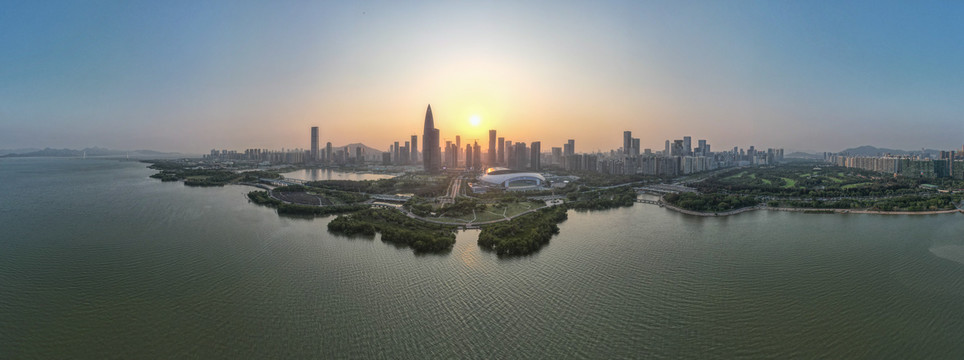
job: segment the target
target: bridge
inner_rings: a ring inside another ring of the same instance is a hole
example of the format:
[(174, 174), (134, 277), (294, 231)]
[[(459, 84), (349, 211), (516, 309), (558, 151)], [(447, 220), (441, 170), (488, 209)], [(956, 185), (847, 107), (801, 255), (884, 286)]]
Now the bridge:
[(533, 196), (527, 197), (527, 199), (532, 200), (542, 201), (559, 200), (565, 200), (567, 196), (561, 195), (547, 195), (543, 196)]
[(259, 178), (259, 182), (269, 184), (275, 186), (303, 185), (305, 185), (309, 182), (306, 180), (291, 178), (272, 179), (266, 178)]
[(375, 200), (385, 201), (392, 202), (405, 202), (411, 199), (411, 197), (403, 196), (392, 195), (380, 194), (371, 194), (370, 197)]
[(662, 206), (663, 204), (664, 203), (660, 200), (654, 200), (638, 199), (637, 197), (636, 202), (639, 203), (649, 204)]
[(647, 193), (660, 195), (671, 194), (676, 194), (684, 192), (697, 192), (694, 188), (684, 186), (667, 184), (657, 184), (651, 185), (638, 187), (634, 187), (634, 190), (639, 193)]

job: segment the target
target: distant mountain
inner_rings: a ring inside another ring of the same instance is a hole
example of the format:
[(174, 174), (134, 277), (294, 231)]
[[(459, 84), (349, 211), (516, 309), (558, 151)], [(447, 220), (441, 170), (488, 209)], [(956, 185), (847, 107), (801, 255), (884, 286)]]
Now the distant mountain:
[(845, 154), (857, 156), (879, 156), (887, 154), (896, 155), (930, 155), (939, 154), (939, 150), (929, 149), (911, 151), (895, 149), (879, 148), (869, 145), (865, 145), (854, 148), (850, 148), (840, 151), (841, 154)]
[(25, 152), (7, 153), (0, 157), (81, 157), (85, 155), (89, 157), (112, 156), (126, 156), (128, 155), (138, 157), (165, 156), (179, 155), (176, 153), (167, 153), (150, 150), (137, 150), (133, 151), (115, 150), (97, 147), (92, 147), (79, 150), (69, 149), (60, 149), (46, 148), (41, 150), (31, 149)]
[(801, 152), (797, 151), (799, 152), (792, 152), (785, 155), (785, 158), (811, 159), (821, 159), (823, 158), (822, 154), (815, 154), (811, 153)]
[[(343, 149), (344, 147), (348, 147), (350, 151), (354, 152), (356, 147), (363, 147), (365, 154), (379, 154), (383, 152), (387, 152), (389, 149), (379, 149), (371, 147), (361, 143), (354, 143), (338, 147), (333, 147), (335, 150), (339, 149)], [(403, 143), (399, 145), (403, 145)]]
[(25, 148), (23, 149), (0, 149), (0, 156), (8, 154), (15, 154), (33, 152), (38, 151), (41, 149), (33, 148)]
[[(353, 157), (357, 147), (362, 147), (365, 155), (364, 156), (367, 161), (382, 161), (381, 154), (388, 151), (388, 149), (383, 150), (374, 148), (361, 143), (353, 143), (345, 145), (338, 147), (333, 147), (333, 151), (347, 147), (349, 148), (349, 153), (350, 151)], [(405, 143), (399, 144), (401, 145)]]

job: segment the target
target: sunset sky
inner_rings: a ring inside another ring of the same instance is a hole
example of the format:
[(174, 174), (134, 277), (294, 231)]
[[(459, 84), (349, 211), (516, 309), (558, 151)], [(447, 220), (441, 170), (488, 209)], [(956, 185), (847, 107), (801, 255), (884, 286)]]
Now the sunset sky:
[[(485, 147), (488, 128), (513, 141), (542, 141), (544, 151), (574, 137), (579, 152), (620, 148), (623, 130), (631, 130), (645, 148), (662, 149), (663, 141), (688, 135), (709, 141), (715, 150), (752, 145), (810, 151), (836, 151), (865, 144), (902, 149), (959, 149), (964, 142), (964, 3), (955, 1), (862, 2), (814, 1), (545, 1), (343, 2), (220, 1), (4, 1), (0, 15), (0, 148), (93, 146), (201, 153), (214, 148), (308, 148), (310, 126), (320, 126), (322, 141), (339, 145), (356, 142), (387, 150), (390, 143), (420, 133), (426, 105), (431, 104), (442, 139), (477, 139)], [(473, 114), (482, 119), (477, 127), (469, 123)]]

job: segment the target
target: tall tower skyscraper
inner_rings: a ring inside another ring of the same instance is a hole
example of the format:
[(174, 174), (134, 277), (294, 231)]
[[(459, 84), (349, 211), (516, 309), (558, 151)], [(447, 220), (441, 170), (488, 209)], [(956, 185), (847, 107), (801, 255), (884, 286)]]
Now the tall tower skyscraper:
[(411, 148), (410, 161), (413, 165), (418, 163), (418, 139), (417, 135), (411, 135)]
[(474, 167), (478, 170), (483, 169), (482, 163), (481, 146), (475, 141), (473, 145), (473, 163)]
[(333, 155), (333, 150), (332, 143), (327, 141), (326, 146), (325, 155), (325, 159), (327, 163), (332, 163), (333, 161), (332, 157)]
[(496, 162), (500, 165), (504, 165), (505, 163), (505, 138), (503, 137), (499, 137), (498, 139), (497, 152), (497, 157)]
[(664, 149), (663, 156), (667, 156), (667, 157), (671, 155), (670, 142), (670, 140), (666, 140), (665, 143)]
[(319, 160), (319, 129), (316, 125), (315, 127), (311, 127), (310, 133), (311, 145), (311, 152), (309, 158), (313, 162)]
[(627, 155), (631, 154), (632, 140), (632, 135), (631, 131), (624, 131), (623, 136), (623, 153)]
[(541, 142), (537, 141), (531, 143), (530, 154), (531, 152), (530, 161), (530, 167), (531, 171), (537, 172), (541, 171)]
[(683, 139), (683, 155), (687, 156), (692, 155), (692, 148), (691, 137), (689, 136), (684, 136)]
[(493, 130), (489, 130), (489, 143), (487, 151), (488, 152), (487, 157), (488, 166), (495, 166), (496, 162), (496, 142), (497, 138), (496, 134), (496, 130), (492, 129)]
[(435, 145), (433, 148), (433, 152), (432, 165), (435, 170), (438, 171), (441, 169), (441, 160), (442, 160), (441, 156), (440, 139), (441, 139), (440, 134), (440, 130), (437, 128), (433, 128), (432, 138), (433, 138)]
[[(455, 139), (455, 144), (457, 149), (461, 149), (461, 142), (460, 135), (456, 135)], [(456, 164), (456, 168), (461, 159), (461, 151), (457, 151), (456, 154), (456, 158), (455, 160)]]
[(393, 163), (398, 164), (402, 163), (401, 162), (400, 151), (401, 151), (399, 141), (395, 141), (394, 143), (393, 152)]
[(423, 138), (423, 147), (422, 151), (423, 155), (423, 165), (426, 172), (435, 173), (438, 169), (436, 166), (437, 161), (438, 143), (438, 139), (434, 137), (436, 130), (434, 126), (434, 121), (430, 105), (428, 105), (424, 121)]

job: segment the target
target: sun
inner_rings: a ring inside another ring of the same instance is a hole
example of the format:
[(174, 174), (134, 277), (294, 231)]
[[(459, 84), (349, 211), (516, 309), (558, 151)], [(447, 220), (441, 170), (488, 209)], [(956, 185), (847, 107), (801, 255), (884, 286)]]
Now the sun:
[(471, 115), (469, 119), (469, 123), (473, 126), (478, 126), (481, 122), (481, 117), (478, 115)]

